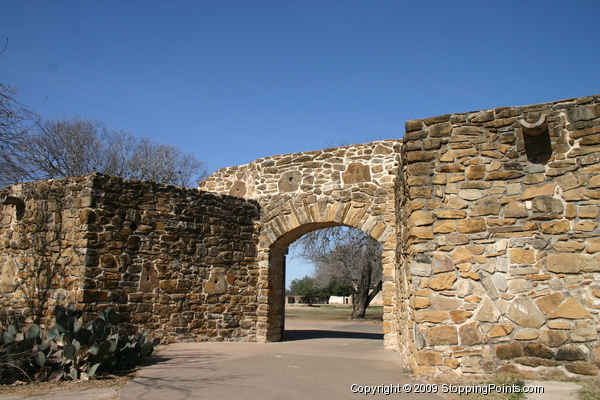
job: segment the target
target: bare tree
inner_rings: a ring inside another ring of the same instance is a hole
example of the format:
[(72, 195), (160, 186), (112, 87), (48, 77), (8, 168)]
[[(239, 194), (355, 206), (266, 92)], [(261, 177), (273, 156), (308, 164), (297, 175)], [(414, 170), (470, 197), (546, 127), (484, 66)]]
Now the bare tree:
[(135, 179), (148, 180), (182, 186), (196, 185), (199, 180), (205, 178), (206, 170), (203, 163), (190, 154), (182, 153), (178, 147), (155, 142), (147, 138), (139, 138), (126, 131), (111, 130), (99, 120), (74, 117), (42, 122), (36, 132), (30, 132), (16, 145), (10, 158), (18, 169), (13, 169), (16, 176), (12, 183), (19, 181), (37, 179), (51, 179), (68, 176), (82, 175), (95, 172)]
[(353, 309), (350, 319), (364, 318), (367, 307), (381, 289), (382, 283), (382, 248), (380, 243), (360, 230), (346, 227), (332, 227), (318, 230), (308, 233), (294, 243), (301, 257), (313, 263), (315, 268), (314, 275), (318, 286), (325, 287), (334, 282), (350, 284), (353, 289)]
[(131, 158), (129, 172), (131, 176), (140, 179), (174, 184), (182, 186), (187, 186), (195, 179), (196, 183), (206, 177), (206, 172), (203, 163), (190, 154), (183, 154), (177, 147), (160, 143), (154, 142), (147, 138), (143, 138), (139, 140)]
[[(0, 186), (18, 181), (18, 177), (23, 174), (19, 160), (15, 155), (17, 147), (23, 142), (32, 130), (36, 128), (39, 118), (35, 111), (19, 102), (17, 99), (18, 88), (0, 83)], [(7, 51), (8, 43), (8, 39), (6, 39), (6, 43), (0, 51), (0, 57), (4, 56)]]

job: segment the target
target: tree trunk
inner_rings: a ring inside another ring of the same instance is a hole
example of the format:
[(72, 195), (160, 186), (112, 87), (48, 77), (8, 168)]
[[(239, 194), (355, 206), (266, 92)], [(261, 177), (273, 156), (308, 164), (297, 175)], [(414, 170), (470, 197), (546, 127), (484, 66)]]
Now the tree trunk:
[(369, 298), (369, 292), (371, 285), (371, 280), (372, 270), (373, 266), (371, 262), (367, 262), (365, 266), (361, 271), (358, 284), (357, 285), (353, 295), (353, 310), (350, 319), (361, 319), (365, 317), (366, 309), (370, 301)]

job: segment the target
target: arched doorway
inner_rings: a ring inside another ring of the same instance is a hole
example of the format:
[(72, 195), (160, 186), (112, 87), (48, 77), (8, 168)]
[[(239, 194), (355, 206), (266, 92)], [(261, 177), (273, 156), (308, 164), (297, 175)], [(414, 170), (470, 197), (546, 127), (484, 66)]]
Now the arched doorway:
[[(393, 276), (395, 269), (395, 237), (390, 231), (372, 224), (368, 232), (348, 223), (333, 221), (310, 222), (288, 229), (271, 243), (267, 247), (259, 246), (259, 261), (263, 284), (260, 299), (258, 339), (264, 341), (279, 341), (284, 338), (285, 326), (285, 287), (286, 257), (291, 244), (305, 234), (318, 229), (337, 226), (345, 226), (359, 229), (369, 235), (381, 243), (382, 255), (382, 290), (384, 302), (384, 314), (383, 319), (384, 343), (387, 348), (397, 348), (397, 340), (394, 316), (394, 307), (395, 285), (393, 285)], [(264, 240), (260, 242), (264, 245), (268, 241)], [(263, 232), (263, 239), (267, 236)]]
[[(379, 308), (368, 307), (382, 290), (382, 244), (360, 229), (339, 225), (317, 229), (303, 235), (290, 245), (284, 265), (284, 274), (286, 293), (284, 304), (285, 311), (283, 320), (284, 340), (288, 339), (288, 325), (285, 320), (291, 316), (293, 322), (297, 319), (307, 322), (325, 321), (346, 324), (349, 319), (354, 321), (355, 326), (360, 326), (360, 322), (377, 321), (381, 327), (382, 317), (381, 296), (377, 297)], [(287, 293), (289, 289), (293, 289), (291, 293)]]

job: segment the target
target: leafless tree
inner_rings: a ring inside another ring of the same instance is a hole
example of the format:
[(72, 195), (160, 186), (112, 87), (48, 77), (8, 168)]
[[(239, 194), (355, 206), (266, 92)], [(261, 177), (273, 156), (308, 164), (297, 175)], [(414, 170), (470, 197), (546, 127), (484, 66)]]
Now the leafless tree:
[(195, 183), (206, 177), (206, 172), (203, 163), (190, 154), (183, 153), (176, 147), (169, 145), (154, 142), (147, 138), (142, 138), (138, 142), (134, 149), (130, 162), (129, 174), (133, 177), (140, 179), (174, 184), (181, 186), (187, 186), (196, 178)]
[[(17, 148), (26, 138), (31, 131), (36, 128), (39, 118), (35, 111), (19, 102), (17, 98), (18, 89), (13, 86), (0, 83), (0, 186), (17, 181), (19, 176), (23, 173), (19, 160), (14, 156)], [(8, 46), (8, 38), (5, 44), (0, 51), (0, 58), (6, 54)]]
[(36, 132), (30, 132), (25, 136), (26, 140), (19, 141), (10, 158), (18, 169), (14, 169), (16, 176), (12, 183), (19, 181), (37, 179), (51, 179), (68, 176), (82, 175), (95, 172), (135, 179), (148, 180), (182, 186), (196, 185), (199, 180), (205, 178), (206, 170), (203, 163), (190, 154), (182, 153), (178, 147), (155, 142), (147, 138), (139, 138), (126, 131), (110, 130), (102, 121), (75, 117), (41, 122)]
[(364, 318), (367, 307), (381, 289), (382, 283), (382, 248), (380, 243), (360, 230), (346, 227), (330, 227), (311, 232), (303, 236), (293, 244), (301, 257), (313, 263), (315, 268), (314, 274), (317, 284), (322, 287), (326, 287), (333, 281), (350, 284), (353, 289), (353, 309), (350, 319)]

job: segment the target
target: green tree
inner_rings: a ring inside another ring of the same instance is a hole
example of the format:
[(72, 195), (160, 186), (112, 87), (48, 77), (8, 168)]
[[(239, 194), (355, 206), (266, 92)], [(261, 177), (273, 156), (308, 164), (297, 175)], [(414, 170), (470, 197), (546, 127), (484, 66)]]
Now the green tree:
[(290, 284), (290, 288), (289, 293), (296, 296), (304, 296), (307, 300), (309, 304), (314, 304), (316, 297), (322, 296), (326, 295), (323, 290), (324, 289), (318, 287), (315, 283), (315, 279), (309, 276), (305, 276), (305, 277), (292, 280)]

